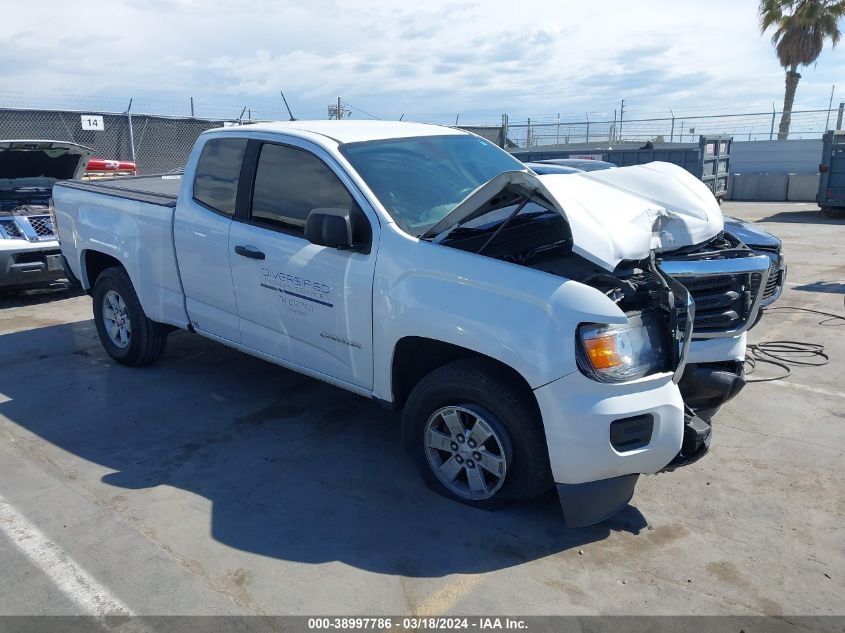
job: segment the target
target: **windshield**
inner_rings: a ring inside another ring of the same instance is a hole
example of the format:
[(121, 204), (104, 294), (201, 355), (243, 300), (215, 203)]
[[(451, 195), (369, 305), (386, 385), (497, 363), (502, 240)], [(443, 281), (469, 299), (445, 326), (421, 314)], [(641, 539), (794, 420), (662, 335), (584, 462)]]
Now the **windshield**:
[(502, 172), (526, 169), (524, 165), (490, 142), (473, 135), (456, 135), (419, 137), (351, 143), (340, 146), (340, 150), (364, 180), (400, 227), (418, 237), (443, 218), (471, 192)]

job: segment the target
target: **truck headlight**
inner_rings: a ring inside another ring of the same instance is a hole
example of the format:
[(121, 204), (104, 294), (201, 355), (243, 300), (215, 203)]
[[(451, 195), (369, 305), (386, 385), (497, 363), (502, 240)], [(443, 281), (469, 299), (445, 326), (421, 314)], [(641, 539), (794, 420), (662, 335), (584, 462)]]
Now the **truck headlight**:
[(592, 378), (606, 382), (620, 382), (632, 380), (654, 373), (667, 370), (667, 328), (656, 312), (645, 312), (629, 316), (629, 322), (623, 325), (587, 324), (579, 327), (578, 332), (580, 347), (578, 360), (582, 371)]

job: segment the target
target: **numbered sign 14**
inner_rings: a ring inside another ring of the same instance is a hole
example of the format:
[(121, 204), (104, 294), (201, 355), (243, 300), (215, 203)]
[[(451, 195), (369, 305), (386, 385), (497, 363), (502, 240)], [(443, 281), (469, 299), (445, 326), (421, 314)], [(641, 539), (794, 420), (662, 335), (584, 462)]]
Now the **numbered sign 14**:
[(83, 130), (103, 131), (104, 129), (103, 117), (100, 115), (91, 115), (83, 114), (81, 117), (81, 126)]

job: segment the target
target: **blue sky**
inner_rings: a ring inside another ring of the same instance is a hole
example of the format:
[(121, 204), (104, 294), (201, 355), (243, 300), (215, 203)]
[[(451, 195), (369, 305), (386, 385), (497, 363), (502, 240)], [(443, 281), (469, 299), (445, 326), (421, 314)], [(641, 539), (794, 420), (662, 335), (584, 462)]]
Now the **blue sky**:
[[(149, 0), (142, 3), (110, 2), (80, 4), (60, 2), (6, 4), (0, 46), (0, 105), (123, 109), (131, 96), (136, 111), (187, 113), (189, 96), (195, 97), (198, 115), (235, 116), (246, 105), (259, 117), (278, 118), (283, 115), (278, 91), (282, 88), (299, 118), (325, 118), (327, 105), (339, 97), (356, 108), (352, 116), (365, 117), (362, 110), (380, 117), (452, 122), (459, 113), (463, 123), (496, 121), (504, 111), (515, 121), (531, 116), (534, 120), (575, 119), (609, 117), (624, 97), (628, 116), (664, 116), (671, 107), (678, 114), (770, 110), (772, 102), (783, 103), (783, 76), (768, 38), (758, 34), (755, 0), (679, 0), (512, 2), (461, 2), (430, 0), (424, 3), (358, 0), (280, 2), (219, 0), (215, 2)], [(845, 100), (845, 46), (826, 50), (815, 67), (804, 69), (797, 100), (799, 107), (826, 108), (832, 82), (841, 81), (835, 100)]]

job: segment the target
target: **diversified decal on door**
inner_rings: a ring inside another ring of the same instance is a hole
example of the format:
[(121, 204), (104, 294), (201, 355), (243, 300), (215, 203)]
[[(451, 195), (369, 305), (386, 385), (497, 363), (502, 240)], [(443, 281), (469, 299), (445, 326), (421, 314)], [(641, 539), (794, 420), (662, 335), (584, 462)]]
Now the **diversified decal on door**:
[(321, 305), (333, 309), (331, 286), (322, 282), (262, 267), (260, 287), (279, 293), (282, 298), (287, 298), (288, 308), (297, 313), (304, 314), (312, 312), (315, 305)]
[(275, 286), (269, 285), (262, 283), (261, 286), (268, 289), (277, 291), (284, 294), (306, 300), (322, 305), (329, 307), (333, 307), (332, 303), (327, 302), (310, 297), (298, 294), (291, 291), (279, 288)]
[(332, 333), (321, 332), (320, 336), (325, 339), (331, 340), (338, 343), (352, 347), (356, 349), (362, 349), (362, 345), (356, 341), (352, 341), (348, 339), (331, 334)]

